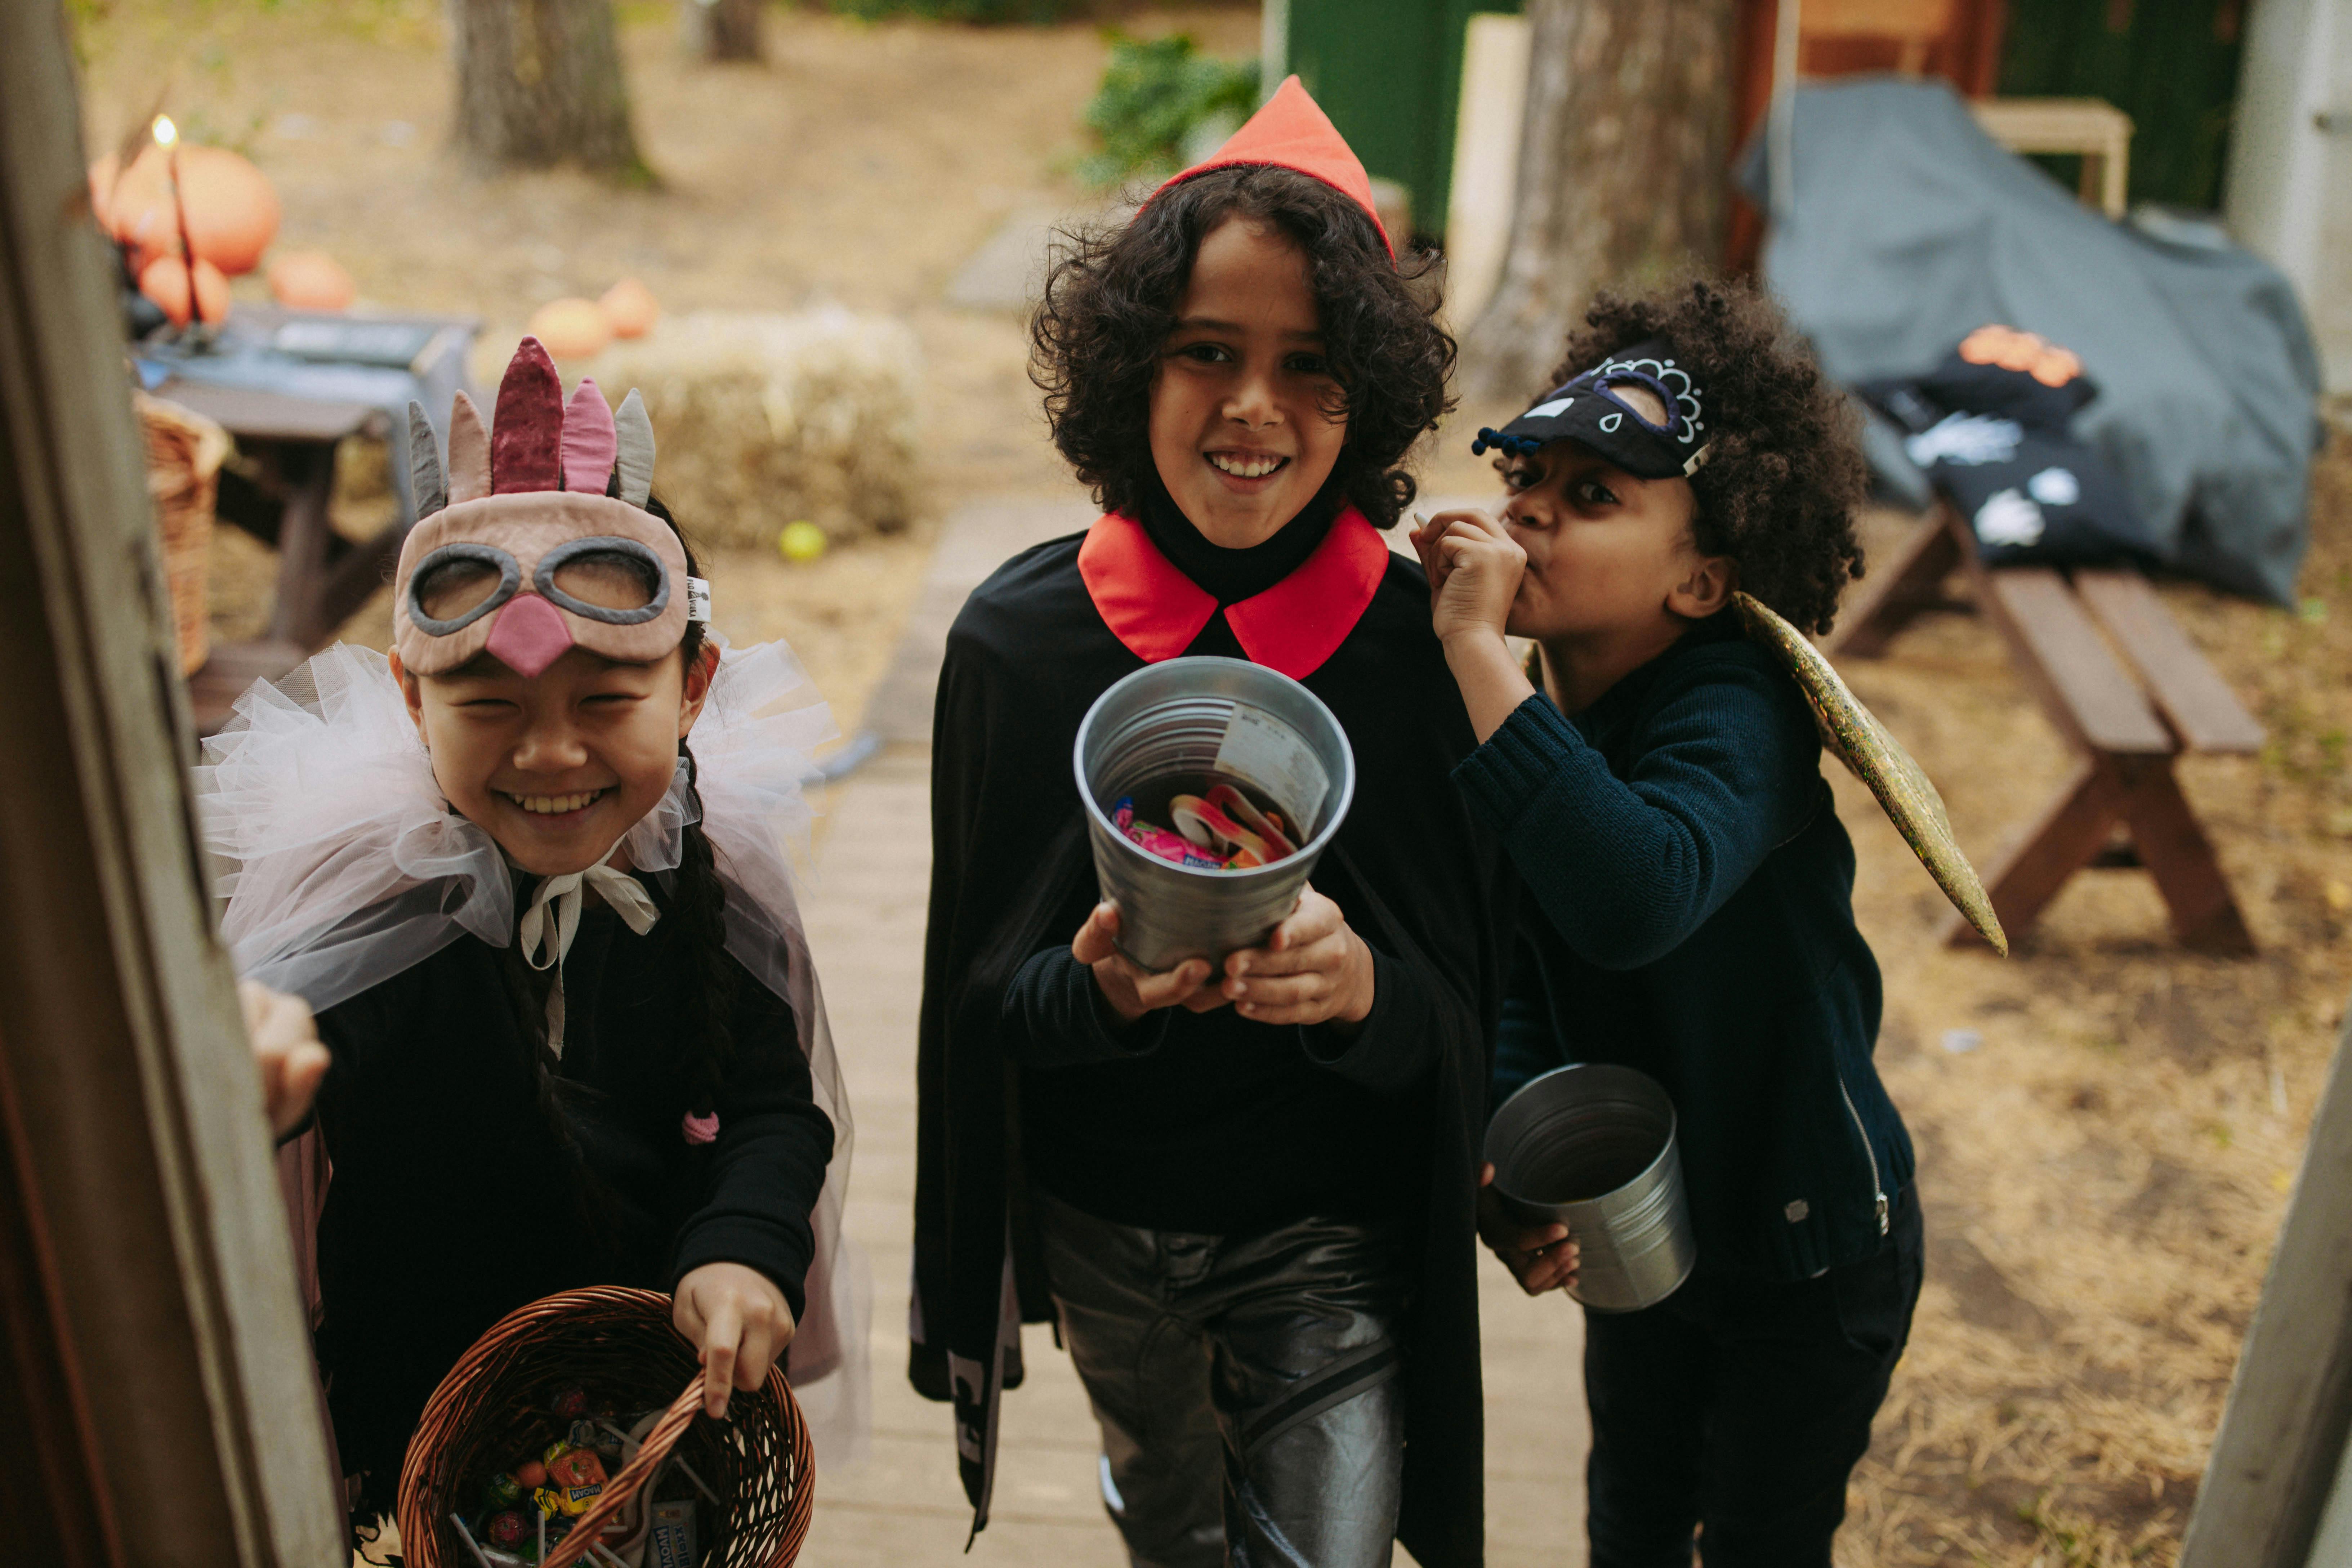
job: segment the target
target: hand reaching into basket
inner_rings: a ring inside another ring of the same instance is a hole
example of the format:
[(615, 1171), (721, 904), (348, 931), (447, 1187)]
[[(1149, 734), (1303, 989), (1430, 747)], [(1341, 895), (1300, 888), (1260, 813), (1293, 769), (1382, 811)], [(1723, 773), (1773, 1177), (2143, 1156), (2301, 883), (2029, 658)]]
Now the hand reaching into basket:
[(792, 1341), (797, 1325), (782, 1291), (761, 1271), (738, 1263), (716, 1262), (693, 1269), (680, 1279), (673, 1298), (673, 1321), (679, 1332), (697, 1345), (705, 1372), (705, 1411), (715, 1419), (725, 1416), (731, 1389), (758, 1390)]
[(1482, 1167), (1477, 1200), (1477, 1226), (1482, 1240), (1512, 1272), (1527, 1293), (1532, 1296), (1575, 1285), (1580, 1251), (1562, 1223), (1528, 1224), (1508, 1213), (1494, 1188), (1495, 1166), (1490, 1163)]
[(311, 1009), (301, 998), (279, 993), (253, 981), (244, 981), (238, 985), (244, 1020), (263, 1089), (264, 1108), (274, 1135), (282, 1139), (300, 1125), (310, 1113), (316, 1093), (331, 1061), (328, 1051), (319, 1039)]

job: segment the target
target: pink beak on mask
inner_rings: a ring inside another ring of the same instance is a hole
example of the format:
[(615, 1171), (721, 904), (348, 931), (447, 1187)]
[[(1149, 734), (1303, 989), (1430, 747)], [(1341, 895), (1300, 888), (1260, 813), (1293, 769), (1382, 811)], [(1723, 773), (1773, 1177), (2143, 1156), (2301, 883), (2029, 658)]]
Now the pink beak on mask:
[(485, 648), (524, 679), (535, 679), (573, 645), (572, 634), (555, 607), (537, 594), (519, 595), (496, 613)]

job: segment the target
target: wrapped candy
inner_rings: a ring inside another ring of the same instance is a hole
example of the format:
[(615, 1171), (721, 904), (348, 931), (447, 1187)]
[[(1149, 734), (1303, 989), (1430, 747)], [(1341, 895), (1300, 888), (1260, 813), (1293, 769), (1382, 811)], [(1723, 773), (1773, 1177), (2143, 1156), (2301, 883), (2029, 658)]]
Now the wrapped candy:
[(608, 1478), (600, 1458), (593, 1449), (576, 1448), (561, 1443), (551, 1446), (546, 1464), (548, 1483), (532, 1494), (543, 1515), (569, 1518), (583, 1514), (602, 1490)]
[(570, 1448), (549, 1463), (548, 1468), (551, 1485), (571, 1488), (590, 1485), (601, 1486), (607, 1478), (600, 1457), (592, 1448)]
[(506, 1510), (517, 1507), (528, 1489), (515, 1473), (500, 1472), (491, 1476), (485, 1484), (485, 1498), (492, 1510)]
[(531, 1532), (531, 1528), (521, 1511), (511, 1510), (496, 1513), (488, 1522), (484, 1532), (491, 1544), (500, 1548), (511, 1549), (521, 1544)]
[(1181, 793), (1171, 796), (1169, 811), (1174, 832), (1137, 817), (1131, 797), (1122, 797), (1110, 812), (1113, 826), (1147, 852), (1177, 865), (1213, 869), (1242, 869), (1265, 865), (1297, 853), (1289, 828), (1278, 812), (1259, 807), (1234, 784), (1220, 783), (1211, 786), (1205, 795)]
[(1171, 797), (1170, 813), (1174, 828), (1190, 843), (1214, 854), (1223, 854), (1225, 867), (1235, 869), (1263, 865), (1279, 857), (1265, 838), (1236, 822), (1218, 805), (1198, 795), (1181, 794)]
[(1207, 868), (1224, 868), (1225, 858), (1207, 853), (1185, 837), (1151, 824), (1137, 820), (1131, 798), (1122, 797), (1113, 808), (1112, 822), (1125, 836), (1150, 853), (1177, 864)]
[(1234, 820), (1264, 839), (1272, 852), (1270, 859), (1282, 858), (1297, 852), (1290, 832), (1280, 814), (1271, 808), (1262, 811), (1240, 790), (1232, 784), (1221, 783), (1213, 786), (1207, 793), (1207, 800)]
[(589, 1400), (585, 1389), (575, 1385), (559, 1391), (551, 1404), (552, 1412), (559, 1419), (569, 1422), (588, 1415)]

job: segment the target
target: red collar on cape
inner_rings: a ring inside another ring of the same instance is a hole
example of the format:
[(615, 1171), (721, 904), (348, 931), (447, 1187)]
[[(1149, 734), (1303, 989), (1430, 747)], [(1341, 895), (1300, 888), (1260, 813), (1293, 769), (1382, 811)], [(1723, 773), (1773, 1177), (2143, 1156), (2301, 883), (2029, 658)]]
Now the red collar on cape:
[[(1250, 660), (1301, 680), (1329, 659), (1370, 605), (1386, 570), (1390, 550), (1360, 511), (1351, 506), (1342, 510), (1319, 545), (1296, 571), (1271, 587), (1223, 609), (1228, 623)], [(1078, 568), (1096, 609), (1123, 645), (1149, 664), (1177, 657), (1194, 641), (1217, 609), (1215, 597), (1186, 577), (1151, 542), (1139, 521), (1122, 514), (1109, 512), (1093, 523), (1078, 553)]]

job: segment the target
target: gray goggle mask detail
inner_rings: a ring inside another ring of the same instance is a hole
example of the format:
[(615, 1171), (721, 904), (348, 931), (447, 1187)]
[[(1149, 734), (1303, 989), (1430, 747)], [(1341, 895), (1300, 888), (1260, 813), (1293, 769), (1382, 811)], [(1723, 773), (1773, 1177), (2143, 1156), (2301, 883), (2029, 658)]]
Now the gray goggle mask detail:
[[(586, 619), (614, 626), (640, 625), (661, 617), (671, 599), (670, 574), (655, 552), (638, 541), (610, 535), (568, 540), (543, 554), (532, 574), (531, 589), (561, 609)], [(509, 552), (483, 543), (459, 541), (436, 549), (416, 565), (407, 584), (407, 616), (418, 629), (434, 637), (450, 636), (509, 603), (522, 588), (520, 565)], [(564, 577), (583, 572), (625, 584), (620, 597), (628, 598), (631, 581), (642, 594), (641, 603), (599, 604), (565, 589)], [(709, 622), (709, 584), (690, 577), (686, 584), (689, 620)], [(487, 581), (491, 571), (498, 574), (494, 585)]]

